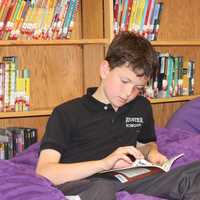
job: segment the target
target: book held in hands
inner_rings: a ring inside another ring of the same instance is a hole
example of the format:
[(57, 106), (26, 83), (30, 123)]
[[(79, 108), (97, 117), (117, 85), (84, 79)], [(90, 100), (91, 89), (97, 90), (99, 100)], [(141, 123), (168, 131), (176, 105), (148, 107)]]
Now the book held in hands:
[(129, 182), (133, 182), (137, 180), (143, 179), (144, 177), (152, 175), (158, 173), (162, 172), (166, 172), (170, 171), (171, 167), (175, 161), (184, 155), (185, 154), (180, 154), (176, 156), (169, 159), (162, 165), (154, 164), (144, 159), (137, 159), (133, 162), (131, 166), (124, 168), (117, 169), (113, 169), (101, 172), (100, 176), (103, 177), (111, 178), (115, 178), (119, 180), (120, 182), (124, 183)]

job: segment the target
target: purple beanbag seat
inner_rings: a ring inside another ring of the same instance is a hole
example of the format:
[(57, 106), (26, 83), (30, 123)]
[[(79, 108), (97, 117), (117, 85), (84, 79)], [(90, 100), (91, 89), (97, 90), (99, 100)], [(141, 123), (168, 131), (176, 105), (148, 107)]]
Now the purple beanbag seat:
[(168, 128), (178, 128), (192, 132), (196, 133), (200, 133), (200, 97), (197, 98), (186, 103), (183, 106), (177, 110), (168, 122), (166, 126)]

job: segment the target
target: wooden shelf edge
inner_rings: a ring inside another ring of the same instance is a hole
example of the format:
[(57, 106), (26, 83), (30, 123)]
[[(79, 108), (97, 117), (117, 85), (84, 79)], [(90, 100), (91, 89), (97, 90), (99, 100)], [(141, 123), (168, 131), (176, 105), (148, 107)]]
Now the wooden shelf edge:
[(171, 40), (173, 41), (168, 40), (170, 41), (162, 41), (156, 40), (158, 41), (153, 41), (150, 43), (154, 46), (200, 46), (200, 40), (187, 40), (189, 41), (185, 40), (179, 41), (173, 40), (175, 41)]
[(150, 101), (152, 104), (165, 103), (175, 102), (188, 101), (194, 99), (198, 97), (200, 97), (200, 95), (193, 95), (189, 96), (182, 96), (167, 98), (152, 99), (150, 99)]
[(38, 110), (23, 112), (0, 112), (0, 119), (7, 118), (15, 118), (30, 117), (39, 116), (37, 117), (42, 116), (48, 116), (52, 113), (52, 109), (48, 109), (44, 110)]
[(109, 39), (85, 39), (75, 40), (68, 39), (64, 40), (0, 40), (0, 46), (32, 46), (53, 45), (71, 45), (78, 44), (82, 45), (87, 44), (107, 44), (109, 43)]
[[(109, 45), (111, 41), (112, 40), (108, 39), (103, 38), (101, 39), (75, 39), (55, 40), (0, 40), (0, 46), (40, 46), (44, 45), (48, 46), (57, 45), (75, 45), (98, 44), (104, 44)], [(162, 41), (156, 40), (158, 41), (153, 41), (150, 43), (154, 46), (200, 46), (200, 40), (196, 40), (186, 41), (187, 40), (179, 41), (169, 41)]]

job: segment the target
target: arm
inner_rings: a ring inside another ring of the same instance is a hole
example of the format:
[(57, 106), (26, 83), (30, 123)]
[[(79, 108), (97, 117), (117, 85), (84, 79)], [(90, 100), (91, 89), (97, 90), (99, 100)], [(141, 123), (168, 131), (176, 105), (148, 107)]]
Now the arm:
[(159, 152), (158, 147), (156, 143), (157, 142), (148, 142), (150, 143), (142, 144), (141, 143), (137, 145), (137, 147), (143, 154), (146, 159), (153, 163), (161, 164), (162, 165), (167, 159), (167, 157), (161, 153)]
[(90, 176), (96, 173), (100, 172), (104, 170), (108, 170), (114, 168), (126, 166), (131, 164), (132, 162), (127, 155), (127, 154), (131, 154), (135, 157), (143, 157), (141, 153), (135, 148), (132, 146), (126, 146), (128, 147), (123, 147), (119, 148), (108, 156), (101, 160), (81, 162), (77, 163), (72, 163), (68, 164), (60, 163), (59, 162), (61, 155), (58, 151), (51, 149), (42, 150), (37, 164), (36, 171), (37, 174), (45, 177), (50, 180), (53, 184), (58, 185), (64, 183), (64, 182), (73, 181), (85, 178)]
[(59, 162), (61, 155), (58, 151), (51, 149), (45, 149), (47, 150), (42, 150), (40, 154), (36, 169), (36, 173), (39, 175), (43, 176), (50, 180), (53, 184), (58, 185), (68, 181), (71, 181), (81, 179), (89, 176), (103, 170), (104, 169), (103, 162), (99, 161), (92, 161), (77, 163), (68, 164), (60, 163)]
[(144, 115), (144, 125), (141, 134), (139, 134), (138, 141), (142, 143), (137, 144), (137, 148), (141, 151), (146, 159), (153, 163), (159, 164), (161, 165), (167, 160), (166, 156), (160, 153), (158, 149), (158, 147), (156, 143), (156, 138), (154, 121), (152, 109), (151, 104), (149, 101), (145, 101), (147, 102), (143, 105), (146, 105)]

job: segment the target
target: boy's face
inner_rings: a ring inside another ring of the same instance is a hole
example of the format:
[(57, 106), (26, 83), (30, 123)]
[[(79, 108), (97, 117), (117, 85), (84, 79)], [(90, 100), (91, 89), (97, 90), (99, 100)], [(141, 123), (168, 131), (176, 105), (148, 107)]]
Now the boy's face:
[(106, 62), (101, 71), (102, 85), (104, 93), (106, 99), (113, 107), (116, 110), (120, 107), (133, 100), (144, 88), (147, 83), (148, 79), (146, 76), (139, 77), (129, 68), (125, 65), (120, 66), (110, 70), (108, 63)]

